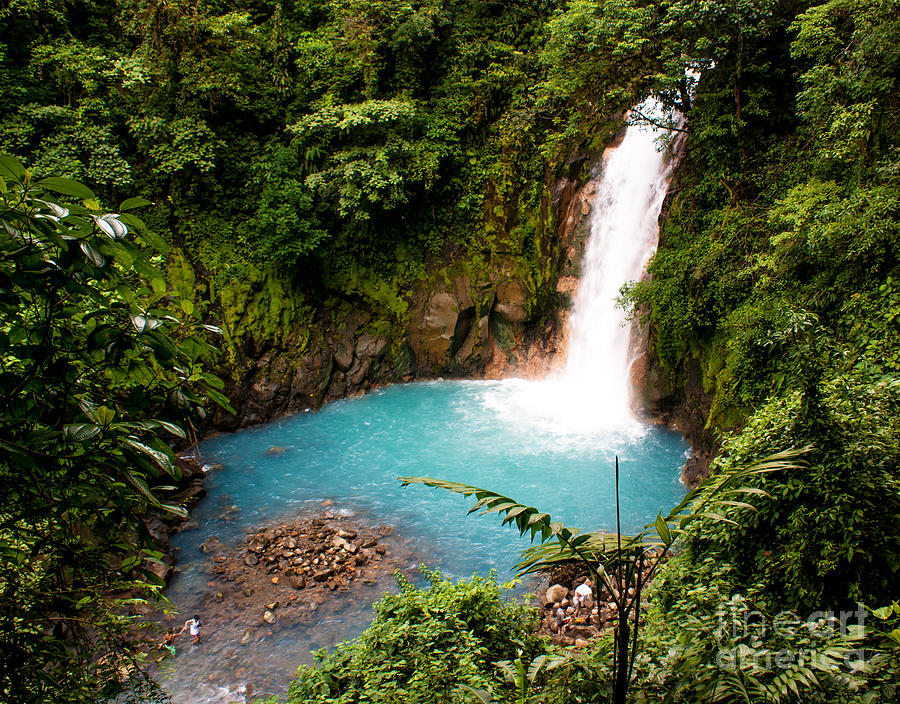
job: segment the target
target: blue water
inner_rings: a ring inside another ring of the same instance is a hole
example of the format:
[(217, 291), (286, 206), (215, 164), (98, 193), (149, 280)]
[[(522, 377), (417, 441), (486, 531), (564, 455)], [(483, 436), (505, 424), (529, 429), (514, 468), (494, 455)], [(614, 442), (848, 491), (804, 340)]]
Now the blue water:
[[(354, 520), (394, 526), (396, 534), (421, 560), (455, 578), (496, 569), (501, 580), (510, 578), (521, 550), (530, 544), (495, 515), (465, 517), (473, 499), (417, 485), (402, 488), (398, 476), (430, 476), (489, 488), (550, 513), (553, 519), (584, 530), (615, 528), (614, 457), (619, 456), (622, 530), (635, 531), (677, 502), (685, 492), (679, 480), (688, 447), (681, 435), (658, 427), (631, 423), (620, 429), (579, 434), (530, 422), (515, 411), (515, 404), (507, 402), (518, 387), (510, 382), (470, 381), (439, 381), (391, 386), (364, 396), (331, 403), (317, 413), (302, 413), (262, 426), (210, 439), (202, 444), (203, 460), (224, 465), (207, 476), (208, 495), (191, 515), (199, 527), (177, 535), (181, 573), (168, 592), (178, 608), (207, 586), (197, 558), (199, 544), (214, 534), (226, 545), (240, 542), (248, 531), (279, 518), (320, 510), (324, 499), (335, 502), (330, 510), (354, 515)], [(269, 665), (285, 669), (284, 687), (299, 661), (309, 661), (308, 650), (359, 634), (370, 617), (369, 605), (379, 594), (366, 594), (352, 616), (337, 619), (332, 631), (298, 632), (284, 640), (282, 656), (265, 653)], [(191, 654), (195, 676), (212, 665)], [(170, 686), (178, 691), (186, 674), (175, 672)], [(263, 665), (247, 662), (246, 671)], [(246, 653), (234, 656), (245, 662)]]

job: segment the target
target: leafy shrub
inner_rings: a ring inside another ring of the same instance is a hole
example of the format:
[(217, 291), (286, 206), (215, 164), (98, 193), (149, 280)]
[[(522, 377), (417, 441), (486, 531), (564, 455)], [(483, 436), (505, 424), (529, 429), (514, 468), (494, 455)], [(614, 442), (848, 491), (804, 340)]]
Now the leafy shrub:
[(318, 652), (318, 666), (301, 668), (290, 690), (288, 700), (292, 704), (349, 704), (353, 702), (434, 702), (465, 701), (457, 689), (462, 684), (485, 689), (492, 681), (493, 661), (517, 658), (517, 650), (532, 654), (540, 647), (532, 632), (534, 613), (527, 607), (504, 600), (494, 575), (453, 582), (437, 573), (423, 568), (422, 573), (430, 580), (427, 587), (420, 589), (398, 574), (400, 594), (386, 596), (377, 604), (375, 621), (358, 639), (343, 643), (332, 653)]

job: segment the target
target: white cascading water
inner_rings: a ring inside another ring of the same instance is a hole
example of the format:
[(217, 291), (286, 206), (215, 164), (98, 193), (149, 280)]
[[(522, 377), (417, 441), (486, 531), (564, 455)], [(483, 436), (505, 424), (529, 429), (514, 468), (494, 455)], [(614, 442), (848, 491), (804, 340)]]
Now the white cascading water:
[[(565, 364), (561, 371), (541, 382), (517, 381), (508, 389), (487, 400), (489, 406), (503, 414), (511, 414), (518, 421), (531, 420), (545, 429), (568, 434), (635, 428), (637, 424), (630, 406), (630, 324), (616, 301), (623, 284), (641, 278), (658, 241), (658, 220), (673, 162), (669, 151), (658, 148), (659, 131), (649, 126), (634, 125), (628, 127), (621, 143), (608, 151), (602, 167), (597, 195), (592, 207), (590, 235), (582, 265), (582, 274), (568, 326), (568, 346)], [(642, 114), (660, 114), (658, 104), (652, 99), (640, 107)]]

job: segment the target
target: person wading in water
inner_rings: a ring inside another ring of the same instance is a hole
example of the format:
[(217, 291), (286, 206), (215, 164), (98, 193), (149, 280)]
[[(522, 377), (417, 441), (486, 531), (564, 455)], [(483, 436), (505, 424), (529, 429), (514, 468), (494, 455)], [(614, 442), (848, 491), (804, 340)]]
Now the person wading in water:
[(200, 643), (200, 621), (198, 616), (194, 615), (192, 619), (186, 621), (178, 635), (181, 635), (189, 627), (192, 638), (192, 644), (196, 645)]
[(177, 636), (173, 628), (169, 628), (167, 633), (165, 634), (163, 642), (159, 644), (158, 648), (166, 648), (174, 658), (176, 654), (175, 639)]

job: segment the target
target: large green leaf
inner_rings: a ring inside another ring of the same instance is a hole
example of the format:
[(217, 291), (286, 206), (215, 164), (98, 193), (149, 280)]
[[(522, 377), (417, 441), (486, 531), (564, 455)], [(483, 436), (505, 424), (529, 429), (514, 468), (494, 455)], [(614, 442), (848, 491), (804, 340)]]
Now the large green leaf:
[(0, 178), (11, 180), (20, 183), (25, 179), (26, 171), (22, 164), (15, 158), (7, 155), (0, 154)]
[(128, 198), (119, 205), (119, 211), (124, 212), (133, 209), (153, 205), (151, 201), (143, 197), (138, 196), (136, 197)]
[(72, 196), (84, 200), (97, 199), (96, 195), (85, 185), (77, 181), (68, 178), (58, 177), (46, 177), (37, 182), (38, 185), (48, 190), (65, 195)]

